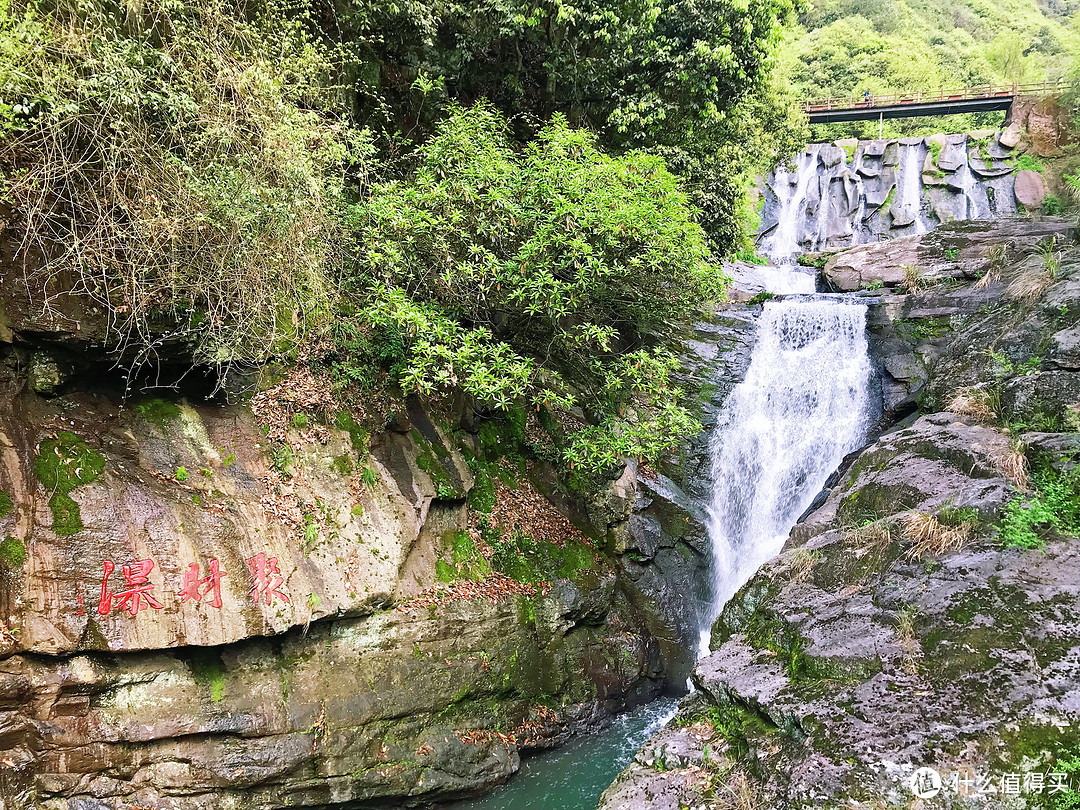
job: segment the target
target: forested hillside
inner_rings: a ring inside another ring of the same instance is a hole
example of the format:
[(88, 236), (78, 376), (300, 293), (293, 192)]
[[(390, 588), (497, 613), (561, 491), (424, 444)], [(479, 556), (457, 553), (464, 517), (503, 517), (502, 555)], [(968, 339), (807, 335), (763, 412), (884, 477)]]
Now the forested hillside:
[[(916, 0), (818, 0), (800, 14), (781, 50), (783, 72), (798, 97), (813, 98), (906, 92), (999, 83), (1054, 81), (1074, 73), (1080, 45), (1076, 3), (1071, 0), (993, 0), (960, 0), (944, 3)], [(990, 120), (964, 115), (950, 121), (932, 120), (885, 123), (892, 132), (962, 131)], [(996, 124), (1001, 115), (991, 117)]]

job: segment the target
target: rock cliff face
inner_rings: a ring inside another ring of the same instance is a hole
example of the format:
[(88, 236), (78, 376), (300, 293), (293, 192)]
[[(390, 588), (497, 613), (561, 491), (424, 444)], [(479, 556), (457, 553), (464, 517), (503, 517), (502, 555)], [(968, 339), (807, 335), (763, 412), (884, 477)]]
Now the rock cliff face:
[[(493, 424), (450, 402), (441, 410), (418, 402), (366, 404), (373, 414), (335, 404), (306, 371), (282, 369), (249, 404), (230, 404), (203, 396), (214, 386), (195, 370), (174, 389), (134, 395), (111, 367), (102, 315), (79, 296), (58, 292), (49, 310), (33, 309), (17, 268), (9, 267), (0, 286), (0, 791), (0, 808), (233, 808), (418, 805), (483, 791), (514, 773), (524, 752), (557, 744), (576, 731), (659, 694), (685, 658), (680, 646), (689, 630), (670, 598), (699, 589), (706, 565), (694, 535), (673, 511), (679, 499), (658, 474), (640, 499), (634, 470), (587, 497), (572, 494), (540, 462), (503, 470), (479, 462), (493, 445)], [(489, 499), (505, 496), (525, 521), (539, 513), (548, 530), (537, 530), (536, 553), (547, 567), (512, 579), (495, 574), (474, 537), (474, 498), (481, 489)], [(170, 347), (159, 369), (166, 377), (183, 365), (183, 347)]]
[[(1080, 316), (1080, 250), (1057, 222), (965, 230), (959, 256), (991, 255), (966, 270), (956, 264), (918, 285), (882, 270), (882, 290), (869, 320), (895, 425), (848, 462), (811, 513), (792, 532), (786, 547), (730, 601), (713, 627), (712, 651), (693, 671), (697, 691), (683, 702), (678, 719), (647, 744), (601, 799), (601, 808), (763, 807), (1043, 807), (1029, 772), (1047, 784), (1061, 780), (1080, 744), (1076, 647), (1080, 634), (1080, 554), (1075, 536), (1080, 505), (1079, 436), (1080, 382), (1074, 343)], [(891, 266), (896, 244), (860, 249), (868, 267)], [(923, 766), (935, 769), (943, 782), (912, 781)], [(841, 254), (837, 265), (859, 263)], [(1027, 512), (1049, 503), (1049, 513)]]
[[(762, 182), (762, 219), (757, 238), (763, 253), (777, 261), (791, 260), (800, 253), (833, 250), (893, 238), (920, 234), (948, 222), (1008, 217), (1018, 211), (1039, 212), (1049, 193), (1044, 175), (1017, 162), (1017, 157), (1026, 151), (1034, 155), (1055, 154), (1060, 150), (1048, 148), (1044, 138), (1028, 135), (1017, 120), (1004, 130), (892, 140), (857, 141), (853, 139), (812, 145), (789, 164), (777, 166)], [(1037, 108), (1020, 111), (1027, 119), (1040, 120)]]

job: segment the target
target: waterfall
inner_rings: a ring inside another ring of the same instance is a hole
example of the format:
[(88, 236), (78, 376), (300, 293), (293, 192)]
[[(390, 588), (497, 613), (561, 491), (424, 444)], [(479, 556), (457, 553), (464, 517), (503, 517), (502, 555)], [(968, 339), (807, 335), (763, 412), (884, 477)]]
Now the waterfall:
[(900, 165), (898, 175), (897, 210), (904, 213), (902, 221), (911, 223), (915, 234), (925, 233), (930, 229), (922, 209), (922, 181), (921, 177), (923, 158), (922, 152), (918, 144), (913, 143), (904, 145), (900, 157)]
[(809, 151), (799, 154), (794, 172), (784, 166), (777, 166), (773, 174), (772, 185), (779, 207), (778, 223), (775, 229), (762, 243), (761, 252), (776, 264), (790, 264), (797, 254), (804, 252), (800, 240), (801, 225), (806, 213), (808, 191), (811, 181), (817, 182), (817, 152), (814, 146)]
[(975, 176), (967, 158), (965, 145), (965, 157), (956, 173), (958, 186), (962, 196), (963, 204), (963, 213), (957, 219), (968, 220), (988, 218), (991, 214), (988, 197), (985, 189)]
[[(762, 564), (780, 552), (793, 525), (812, 502), (845, 455), (863, 444), (870, 416), (870, 364), (865, 330), (866, 306), (830, 300), (768, 302), (763, 311), (747, 375), (726, 400), (711, 441), (713, 486), (708, 525), (714, 556), (713, 617)], [(703, 653), (707, 651), (708, 629), (703, 634)]]

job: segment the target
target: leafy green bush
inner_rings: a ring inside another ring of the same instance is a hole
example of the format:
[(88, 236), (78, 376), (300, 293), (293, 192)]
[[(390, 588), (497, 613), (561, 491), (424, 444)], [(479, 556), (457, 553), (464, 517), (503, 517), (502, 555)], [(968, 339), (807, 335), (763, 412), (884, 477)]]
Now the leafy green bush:
[(404, 360), (397, 365), (402, 389), (428, 395), (460, 388), (477, 399), (504, 409), (525, 403), (568, 409), (578, 403), (594, 414), (598, 426), (579, 438), (567, 461), (594, 469), (620, 454), (651, 456), (694, 428), (669, 379), (675, 361), (657, 350), (623, 351), (644, 339), (646, 332), (723, 296), (728, 279), (710, 262), (705, 237), (677, 180), (657, 158), (637, 153), (618, 158), (601, 154), (591, 134), (570, 128), (560, 116), (519, 154), (508, 140), (505, 122), (489, 105), (481, 103), (453, 111), (419, 152), (415, 179), (377, 184), (366, 201), (354, 209), (358, 246), (356, 286), (370, 291), (360, 304), (363, 321), (343, 329), (351, 334), (382, 332), (403, 337)]
[(1041, 158), (1034, 155), (1025, 153), (1018, 156), (1015, 162), (1015, 171), (1027, 170), (1042, 173), (1045, 169), (1045, 165)]
[(163, 332), (193, 345), (198, 360), (214, 363), (261, 359), (283, 348), (326, 309), (334, 294), (326, 270), (340, 255), (339, 209), (343, 192), (343, 171), (371, 154), (366, 134), (341, 124), (341, 96), (326, 80), (335, 73), (334, 55), (308, 32), (306, 5), (225, 0), (149, 1), (122, 14), (95, 0), (77, 5), (61, 0), (50, 13), (0, 0), (0, 51), (5, 57), (0, 77), (0, 165), (6, 197), (25, 234), (25, 246), (43, 260), (43, 275), (70, 271), (110, 314), (114, 340), (152, 346)]

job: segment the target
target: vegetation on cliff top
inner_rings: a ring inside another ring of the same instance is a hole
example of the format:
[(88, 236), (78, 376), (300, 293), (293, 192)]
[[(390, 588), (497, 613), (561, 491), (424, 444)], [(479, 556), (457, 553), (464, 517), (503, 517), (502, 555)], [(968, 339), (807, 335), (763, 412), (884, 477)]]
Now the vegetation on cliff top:
[(36, 4), (0, 0), (0, 157), (5, 200), (42, 281), (65, 279), (105, 308), (114, 345), (131, 367), (178, 349), (219, 368), (301, 356), (324, 364), (343, 388), (386, 384), (399, 394), (464, 392), (488, 408), (545, 407), (568, 413), (578, 408), (591, 428), (563, 460), (596, 469), (624, 454), (651, 456), (693, 427), (670, 377), (671, 361), (649, 332), (722, 295), (725, 282), (713, 257), (746, 243), (744, 190), (749, 173), (799, 144), (802, 124), (769, 75), (779, 27), (792, 9), (788, 0), (631, 2), (612, 7), (587, 0), (551, 9), (513, 2), (499, 6), (409, 4), (392, 8), (356, 0), (330, 7), (306, 0), (197, 0), (118, 7), (109, 0)]
[[(1067, 78), (1080, 56), (1080, 33), (1069, 2), (1040, 3), (1035, 0), (997, 0), (990, 4), (965, 0), (943, 4), (914, 0), (823, 0), (803, 10), (782, 55), (783, 72), (801, 97), (861, 96), (866, 89), (873, 95), (982, 85), (1020, 83)], [(988, 123), (996, 127), (1001, 116), (962, 115), (941, 119), (905, 119), (884, 122), (885, 135), (966, 131)], [(877, 121), (863, 123), (865, 137), (877, 137)], [(852, 135), (851, 125), (842, 130), (827, 130), (837, 137)]]

